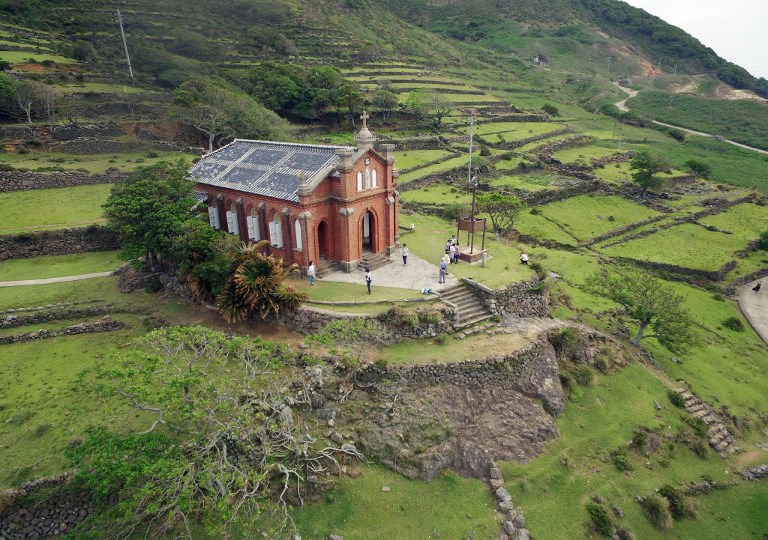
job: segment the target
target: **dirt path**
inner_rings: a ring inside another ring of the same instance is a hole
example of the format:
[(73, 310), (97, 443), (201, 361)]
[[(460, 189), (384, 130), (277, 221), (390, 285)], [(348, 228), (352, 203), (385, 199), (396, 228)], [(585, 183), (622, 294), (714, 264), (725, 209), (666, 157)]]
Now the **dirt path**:
[(113, 271), (108, 271), (106, 272), (102, 272), (78, 275), (52, 278), (12, 281), (0, 281), (0, 287), (26, 286), (74, 281), (112, 276)]
[[(612, 83), (629, 96), (625, 99), (615, 103), (616, 107), (623, 112), (629, 112), (630, 110), (626, 104), (627, 100), (638, 95), (638, 91), (620, 86), (617, 82)], [(654, 124), (679, 130), (692, 135), (714, 138), (714, 135), (666, 123), (650, 119)], [(722, 139), (718, 138), (718, 140), (742, 148), (764, 154), (768, 154), (768, 151), (746, 145), (730, 140), (723, 138)]]
[[(751, 325), (766, 343), (768, 343), (768, 279), (764, 278), (755, 280), (741, 287), (738, 294), (738, 301), (740, 309)], [(756, 292), (751, 289), (759, 282), (762, 282), (763, 288), (760, 292)]]

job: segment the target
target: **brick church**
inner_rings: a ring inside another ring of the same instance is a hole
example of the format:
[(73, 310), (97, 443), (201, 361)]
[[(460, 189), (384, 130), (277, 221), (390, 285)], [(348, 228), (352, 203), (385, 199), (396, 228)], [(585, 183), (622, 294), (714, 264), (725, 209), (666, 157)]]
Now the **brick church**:
[(379, 254), (390, 255), (396, 243), (398, 234), (398, 193), (396, 189), (397, 172), (394, 166), (393, 144), (382, 144), (379, 151), (374, 148), (375, 138), (367, 127), (367, 115), (364, 111), (362, 128), (355, 137), (356, 147), (313, 145), (245, 140), (239, 139), (201, 158), (191, 170), (198, 199), (206, 205), (211, 226), (239, 236), (244, 241), (268, 240), (270, 253), (305, 269), (312, 260), (317, 266), (338, 265), (343, 271), (351, 272), (366, 255)]

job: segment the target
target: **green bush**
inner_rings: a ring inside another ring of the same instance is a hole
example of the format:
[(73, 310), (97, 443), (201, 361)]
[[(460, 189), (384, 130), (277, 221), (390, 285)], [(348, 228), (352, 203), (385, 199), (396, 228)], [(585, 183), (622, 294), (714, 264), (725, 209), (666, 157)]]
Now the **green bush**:
[(0, 163), (0, 171), (12, 171), (16, 169), (11, 165), (6, 163), (5, 163)]
[(614, 455), (613, 460), (614, 464), (619, 471), (623, 472), (627, 471), (631, 471), (633, 468), (631, 463), (625, 454), (621, 453)]
[(668, 391), (668, 397), (671, 403), (675, 406), (680, 408), (684, 408), (685, 402), (684, 398), (680, 393), (673, 391)]
[(670, 528), (671, 524), (671, 516), (665, 504), (659, 497), (653, 496), (648, 496), (640, 503), (646, 516), (650, 523), (659, 530), (666, 530)]
[(145, 287), (145, 291), (148, 293), (153, 293), (157, 292), (162, 289), (163, 286), (162, 282), (158, 276), (153, 276), (148, 282)]
[(726, 319), (721, 324), (726, 328), (733, 331), (742, 332), (745, 328), (743, 322), (737, 317), (733, 316)]
[(674, 520), (681, 520), (687, 518), (692, 518), (696, 516), (691, 506), (679, 490), (670, 485), (665, 485), (659, 490), (659, 494), (665, 498), (669, 505), (669, 511)]
[(605, 506), (592, 502), (591, 502), (586, 505), (586, 509), (592, 521), (595, 531), (604, 536), (611, 537), (614, 533), (615, 529), (608, 510)]
[(645, 449), (648, 440), (648, 436), (647, 432), (641, 429), (636, 429), (633, 433), (631, 440), (632, 446), (640, 450)]
[(583, 341), (578, 333), (571, 328), (565, 328), (558, 333), (557, 333), (550, 336), (549, 340), (557, 353), (569, 356), (576, 354), (583, 347)]
[(591, 386), (594, 378), (594, 372), (589, 366), (585, 365), (578, 366), (573, 372), (572, 371), (574, 379), (579, 386), (587, 387)]
[(683, 417), (683, 421), (689, 425), (697, 435), (702, 437), (706, 435), (707, 427), (706, 423), (701, 419), (696, 417), (690, 416)]

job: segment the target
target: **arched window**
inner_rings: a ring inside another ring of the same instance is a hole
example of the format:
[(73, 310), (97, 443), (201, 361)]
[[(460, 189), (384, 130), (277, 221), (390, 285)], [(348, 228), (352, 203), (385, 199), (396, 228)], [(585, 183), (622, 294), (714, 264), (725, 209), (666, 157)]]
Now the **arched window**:
[(294, 226), (295, 248), (298, 250), (302, 250), (302, 238), (300, 220), (296, 219), (294, 222)]
[(282, 229), (282, 221), (280, 212), (275, 212), (272, 220), (269, 224), (270, 234), (270, 242), (272, 246), (278, 248), (282, 249), (284, 247)]
[(248, 232), (248, 238), (253, 241), (257, 242), (261, 240), (260, 228), (259, 223), (258, 213), (256, 209), (252, 209), (250, 215), (246, 217)]
[(362, 191), (363, 189), (363, 177), (362, 172), (357, 172), (357, 191)]
[(229, 210), (226, 214), (228, 232), (235, 235), (239, 235), (239, 227), (236, 204), (232, 203)]
[(215, 206), (209, 206), (208, 208), (209, 222), (210, 226), (216, 229), (221, 229), (221, 225), (219, 215), (219, 209)]
[(371, 189), (371, 170), (368, 168), (366, 168), (365, 173), (365, 189)]
[(377, 188), (377, 170), (375, 169), (373, 169), (371, 173), (372, 179), (372, 188)]

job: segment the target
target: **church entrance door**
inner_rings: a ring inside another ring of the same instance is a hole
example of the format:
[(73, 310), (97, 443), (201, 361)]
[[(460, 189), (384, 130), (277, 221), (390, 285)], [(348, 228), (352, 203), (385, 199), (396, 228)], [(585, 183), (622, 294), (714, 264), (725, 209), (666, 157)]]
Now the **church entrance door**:
[(328, 225), (326, 221), (321, 221), (319, 225), (317, 230), (318, 244), (318, 251), (319, 259), (324, 260), (328, 260), (329, 251), (328, 246), (329, 238)]
[(362, 237), (362, 248), (364, 252), (374, 252), (375, 250), (374, 234), (375, 230), (375, 218), (371, 212), (366, 212), (363, 218)]

